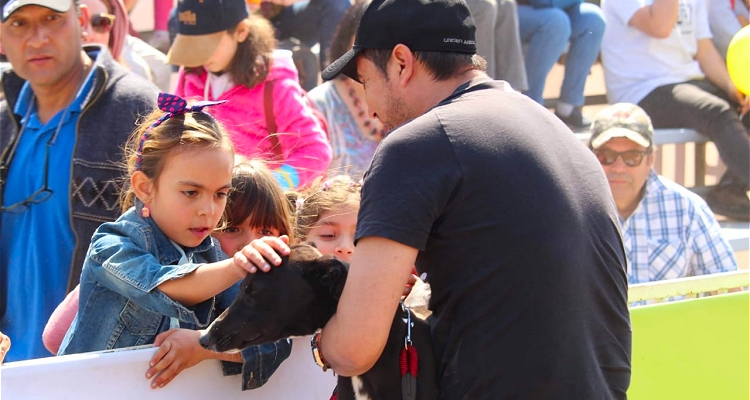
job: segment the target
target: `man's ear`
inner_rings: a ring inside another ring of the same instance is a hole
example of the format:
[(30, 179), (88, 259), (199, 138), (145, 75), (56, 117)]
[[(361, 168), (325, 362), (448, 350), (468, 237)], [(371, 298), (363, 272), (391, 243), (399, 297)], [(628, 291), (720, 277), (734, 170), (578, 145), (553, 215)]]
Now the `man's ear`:
[(147, 176), (141, 171), (135, 171), (131, 177), (131, 186), (137, 198), (145, 204), (149, 204), (152, 199), (154, 193), (154, 189), (153, 180)]
[(414, 69), (416, 61), (412, 52), (406, 45), (398, 44), (393, 49), (391, 55), (391, 60), (389, 64), (389, 80), (391, 77), (390, 73), (394, 73), (398, 83), (401, 87), (406, 87), (410, 81), (414, 73)]
[(655, 159), (655, 150), (656, 152), (655, 146), (648, 155), (647, 157), (647, 161), (649, 165), (649, 168), (653, 168), (654, 163)]

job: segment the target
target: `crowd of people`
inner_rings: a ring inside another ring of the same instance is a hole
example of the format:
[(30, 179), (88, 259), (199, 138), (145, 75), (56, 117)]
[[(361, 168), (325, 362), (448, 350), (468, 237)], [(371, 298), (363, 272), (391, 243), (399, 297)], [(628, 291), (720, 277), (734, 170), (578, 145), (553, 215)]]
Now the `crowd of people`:
[[(305, 241), (351, 265), (336, 315), (316, 335), (322, 367), (344, 375), (358, 375), (372, 367), (383, 349), (397, 304), (419, 274), (430, 286), (429, 308), (439, 390), (442, 398), (625, 398), (631, 376), (631, 335), (626, 285), (734, 270), (738, 264), (714, 214), (750, 221), (750, 115), (750, 100), (731, 81), (724, 60), (728, 37), (748, 19), (733, 10), (750, 5), (750, 1), (660, 0), (604, 0), (599, 4), (577, 0), (275, 0), (267, 2), (179, 0), (175, 7), (158, 0), (153, 47), (139, 38), (128, 20), (133, 0), (0, 0), (0, 50), (11, 67), (1, 75), (0, 130), (0, 360), (12, 361), (149, 344), (159, 347), (143, 374), (153, 388), (164, 387), (183, 371), (206, 359), (221, 359), (225, 373), (242, 374), (243, 391), (263, 385), (291, 352), (291, 339), (247, 348), (239, 353), (214, 353), (200, 347), (197, 336), (231, 303), (245, 274), (269, 272), (294, 243)], [(654, 128), (690, 127), (712, 138), (729, 170), (704, 198), (654, 172)], [(583, 113), (585, 79), (601, 54), (610, 105), (590, 121)], [(543, 94), (548, 72), (561, 59), (566, 71), (555, 110), (545, 109)], [(588, 148), (570, 132), (590, 127)], [(305, 90), (310, 58), (315, 53), (312, 91)], [(734, 16), (735, 24), (711, 22), (720, 14)]]

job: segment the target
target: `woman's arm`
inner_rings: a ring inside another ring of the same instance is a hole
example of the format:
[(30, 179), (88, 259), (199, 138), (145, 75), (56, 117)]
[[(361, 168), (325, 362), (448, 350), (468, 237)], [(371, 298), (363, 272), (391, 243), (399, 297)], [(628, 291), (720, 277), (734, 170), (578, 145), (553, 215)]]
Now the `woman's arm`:
[(57, 354), (61, 344), (78, 311), (80, 286), (81, 285), (77, 285), (56, 308), (53, 312), (45, 326), (42, 336), (44, 346), (53, 354)]
[(332, 158), (332, 149), (326, 133), (323, 129), (314, 113), (313, 108), (308, 98), (298, 82), (292, 79), (281, 79), (274, 82), (273, 93), (273, 105), (278, 131), (277, 135), (283, 154), (283, 164), (293, 167), (299, 179), (299, 185), (303, 186), (327, 170)]

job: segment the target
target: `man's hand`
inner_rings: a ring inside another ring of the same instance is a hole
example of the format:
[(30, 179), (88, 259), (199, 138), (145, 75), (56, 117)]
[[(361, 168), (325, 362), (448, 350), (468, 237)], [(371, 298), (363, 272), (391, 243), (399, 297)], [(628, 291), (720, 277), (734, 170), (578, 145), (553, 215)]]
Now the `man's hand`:
[(159, 347), (150, 361), (150, 367), (146, 372), (146, 378), (149, 379), (156, 376), (151, 383), (152, 388), (162, 388), (172, 381), (180, 372), (195, 365), (204, 360), (210, 358), (211, 352), (202, 348), (199, 343), (200, 331), (185, 329), (172, 329), (157, 335), (154, 345)]
[(0, 333), (0, 363), (2, 363), (4, 359), (5, 356), (9, 350), (11, 343), (11, 341), (9, 337), (1, 332)]

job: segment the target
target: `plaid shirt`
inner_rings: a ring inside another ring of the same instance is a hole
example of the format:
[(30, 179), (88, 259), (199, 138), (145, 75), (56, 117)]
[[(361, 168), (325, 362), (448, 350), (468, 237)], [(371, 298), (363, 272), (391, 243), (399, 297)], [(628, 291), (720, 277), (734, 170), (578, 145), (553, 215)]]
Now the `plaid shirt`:
[(632, 215), (626, 220), (620, 220), (624, 245), (628, 262), (628, 280), (631, 284), (737, 270), (737, 264), (732, 249), (721, 233), (720, 227), (705, 201), (696, 194), (681, 186), (651, 171), (646, 184), (645, 195)]

